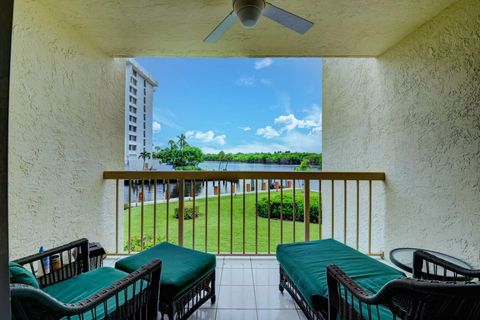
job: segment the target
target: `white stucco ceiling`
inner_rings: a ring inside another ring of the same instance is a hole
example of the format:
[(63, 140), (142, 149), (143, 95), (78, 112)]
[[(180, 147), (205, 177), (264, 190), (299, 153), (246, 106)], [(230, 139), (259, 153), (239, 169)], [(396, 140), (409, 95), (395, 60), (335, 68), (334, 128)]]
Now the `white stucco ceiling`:
[(271, 0), (270, 2), (314, 22), (314, 27), (303, 37), (265, 18), (261, 19), (255, 30), (243, 30), (238, 23), (216, 44), (208, 44), (201, 42), (209, 33), (231, 10), (232, 0), (40, 0), (53, 13), (70, 24), (86, 37), (113, 56), (195, 56), (200, 57), (235, 56), (377, 56), (457, 0)]

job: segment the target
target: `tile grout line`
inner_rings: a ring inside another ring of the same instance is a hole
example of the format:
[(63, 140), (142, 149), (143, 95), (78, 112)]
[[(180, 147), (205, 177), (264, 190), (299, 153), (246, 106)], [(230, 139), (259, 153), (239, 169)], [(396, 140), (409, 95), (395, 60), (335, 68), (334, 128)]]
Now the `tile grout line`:
[(255, 308), (255, 312), (257, 320), (259, 319), (258, 307), (257, 302), (256, 296), (255, 283), (254, 275), (253, 270), (253, 264), (251, 256), (249, 259), (250, 260), (251, 272), (253, 286), (254, 298)]

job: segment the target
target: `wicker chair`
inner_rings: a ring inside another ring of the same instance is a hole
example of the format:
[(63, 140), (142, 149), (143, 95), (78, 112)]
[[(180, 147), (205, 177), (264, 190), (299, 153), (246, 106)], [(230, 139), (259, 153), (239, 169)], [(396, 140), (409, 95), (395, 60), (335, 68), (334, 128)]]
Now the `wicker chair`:
[(378, 319), (385, 320), (385, 309), (390, 315), (387, 319), (421, 320), (425, 319), (452, 320), (456, 319), (467, 320), (480, 319), (480, 284), (470, 281), (480, 277), (480, 270), (472, 270), (464, 269), (423, 251), (415, 251), (414, 257), (414, 279), (401, 279), (390, 281), (377, 293), (366, 292), (334, 264), (327, 267), (327, 279), (329, 291), (329, 319)]
[[(42, 276), (37, 276), (39, 288), (23, 284), (10, 284), (13, 319), (39, 319), (95, 320), (100, 319), (157, 319), (158, 314), (159, 286), (161, 264), (159, 260), (152, 261), (133, 273), (127, 274), (116, 274), (120, 279), (90, 295), (78, 301), (66, 303), (48, 293), (48, 289), (73, 280), (77, 277), (87, 277), (95, 272), (101, 272), (101, 268), (89, 272), (88, 239), (82, 239), (63, 246), (37, 254), (17, 260), (15, 262), (30, 269), (31, 273), (36, 274), (34, 265), (42, 265)], [(60, 261), (52, 272), (46, 272), (41, 263), (42, 259), (55, 257)], [(111, 268), (102, 268), (112, 270), (108, 272), (121, 272)]]

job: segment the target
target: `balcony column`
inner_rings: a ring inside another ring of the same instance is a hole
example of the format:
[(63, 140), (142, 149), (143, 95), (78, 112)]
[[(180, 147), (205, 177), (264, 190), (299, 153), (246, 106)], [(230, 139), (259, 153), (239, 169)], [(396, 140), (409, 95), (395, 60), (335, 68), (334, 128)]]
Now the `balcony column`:
[(9, 258), (8, 241), (8, 130), (9, 108), (9, 92), (11, 45), (12, 31), (13, 5), (13, 0), (2, 0), (0, 3), (0, 42), (2, 45), (0, 47), (0, 313), (2, 319), (11, 319), (10, 313), (8, 263)]

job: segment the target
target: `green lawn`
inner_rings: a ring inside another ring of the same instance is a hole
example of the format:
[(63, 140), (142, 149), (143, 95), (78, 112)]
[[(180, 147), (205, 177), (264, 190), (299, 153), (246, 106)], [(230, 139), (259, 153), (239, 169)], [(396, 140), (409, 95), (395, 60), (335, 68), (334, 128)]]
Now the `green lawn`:
[[(205, 199), (197, 199), (194, 205), (199, 207), (199, 217), (194, 220), (184, 220), (184, 246), (210, 252), (239, 253), (243, 252), (244, 232), (245, 234), (245, 252), (256, 253), (256, 235), (255, 194), (246, 194), (245, 199), (245, 229), (243, 225), (243, 194), (233, 195), (233, 214), (230, 213), (231, 199), (230, 195), (222, 196), (220, 202), (220, 247), (218, 243), (218, 197), (208, 199), (208, 211), (206, 215), (205, 204)], [(178, 244), (178, 221), (175, 217), (175, 209), (179, 204), (175, 202), (170, 202), (168, 216), (168, 240), (167, 236), (167, 205), (163, 203), (157, 204), (156, 235), (157, 242), (167, 241)], [(274, 253), (277, 245), (281, 243), (281, 221), (270, 219), (270, 245), (268, 241), (268, 219), (258, 217), (258, 253)], [(305, 226), (303, 222), (295, 222), (295, 241), (294, 236), (294, 225), (292, 221), (283, 221), (283, 242), (304, 241)], [(141, 206), (131, 208), (132, 222), (131, 236), (132, 242), (132, 251), (140, 251), (141, 223)], [(153, 246), (154, 205), (144, 205), (144, 248)], [(320, 239), (319, 225), (310, 223), (310, 239)], [(125, 210), (125, 248), (127, 250), (128, 232), (128, 210)], [(311, 201), (318, 201), (318, 193), (311, 191)], [(303, 199), (303, 193), (297, 190), (296, 199)], [(267, 193), (259, 193), (258, 198), (267, 198)], [(186, 201), (184, 206), (192, 206), (192, 201)], [(205, 232), (207, 232), (207, 249), (205, 245)], [(290, 190), (285, 190), (285, 195), (292, 194)], [(208, 218), (207, 231), (205, 227), (205, 223)], [(233, 219), (232, 230), (231, 225), (232, 215)], [(195, 240), (193, 235), (195, 229)]]

